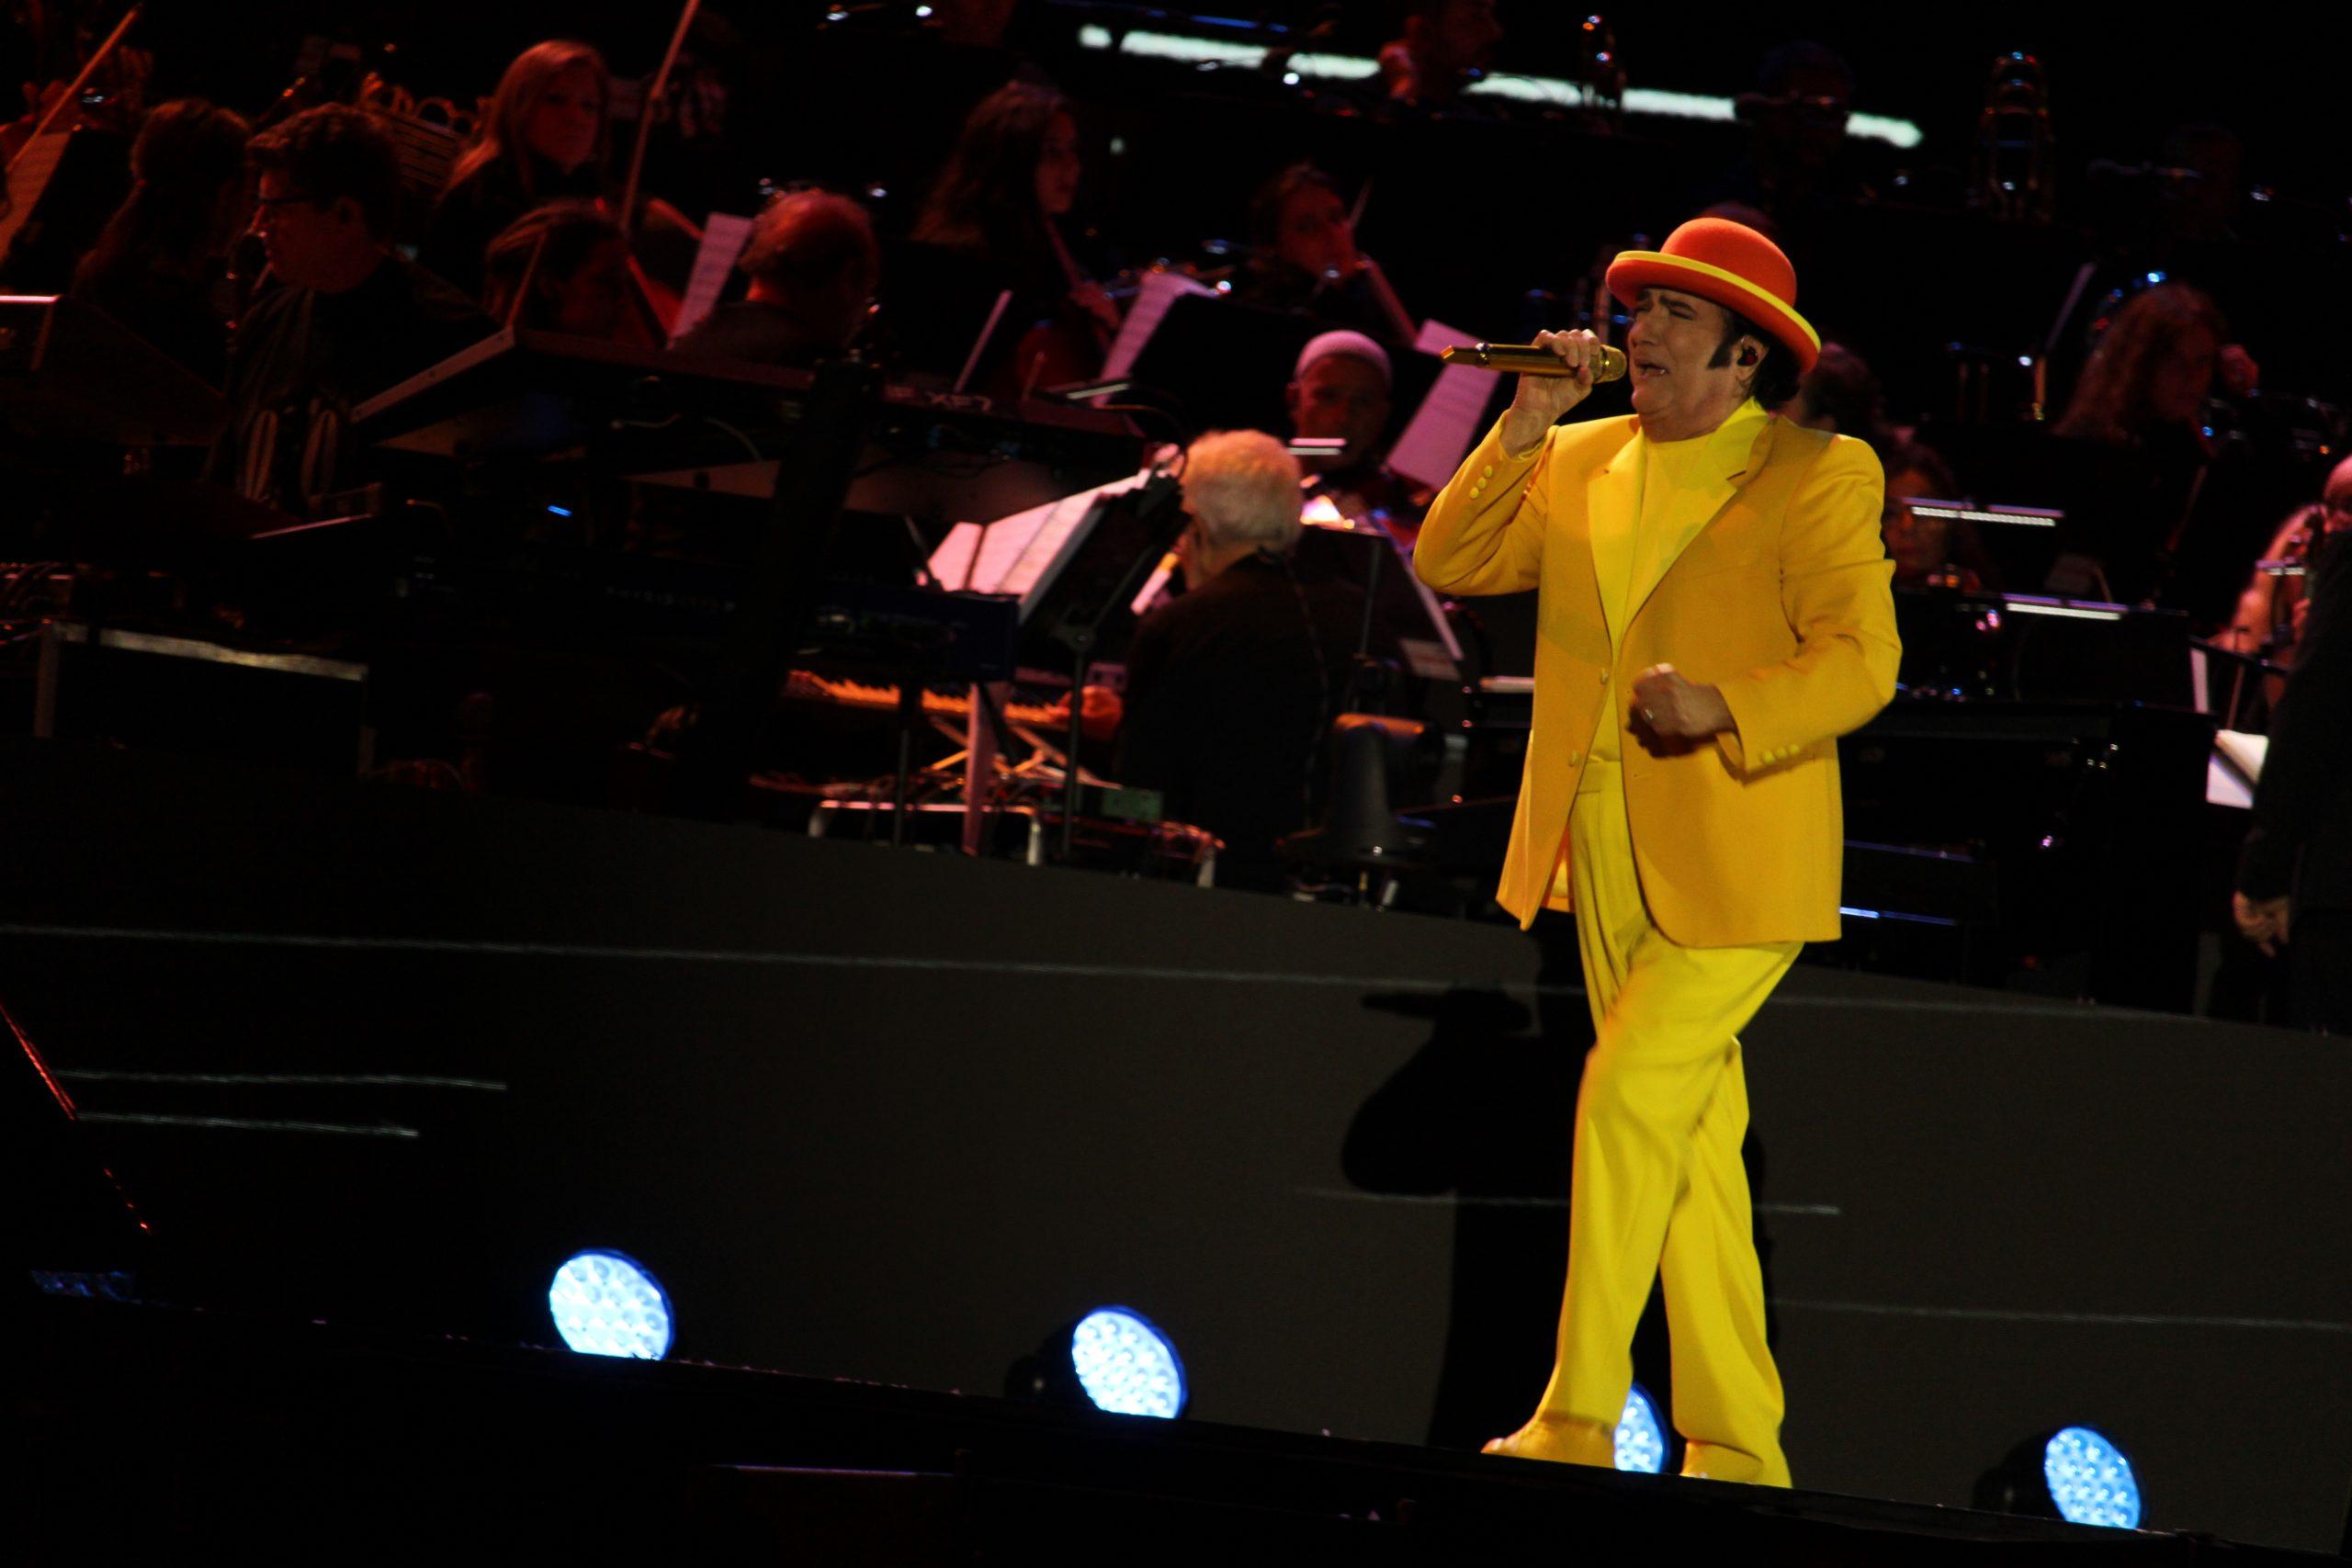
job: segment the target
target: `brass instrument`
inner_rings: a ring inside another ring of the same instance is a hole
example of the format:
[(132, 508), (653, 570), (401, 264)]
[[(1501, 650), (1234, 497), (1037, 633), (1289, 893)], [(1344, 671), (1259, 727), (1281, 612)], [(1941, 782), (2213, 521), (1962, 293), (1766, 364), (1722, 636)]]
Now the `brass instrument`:
[(2035, 56), (2015, 51), (1994, 61), (1971, 166), (1970, 204), (2002, 219), (2047, 224), (2053, 218), (2055, 144), (2049, 114), (2047, 84), (2042, 68)]

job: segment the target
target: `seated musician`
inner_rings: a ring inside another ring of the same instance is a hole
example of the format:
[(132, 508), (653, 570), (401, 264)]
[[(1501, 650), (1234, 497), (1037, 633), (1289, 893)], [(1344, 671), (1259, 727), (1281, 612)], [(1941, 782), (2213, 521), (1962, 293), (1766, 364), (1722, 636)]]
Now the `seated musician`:
[(1288, 558), (1300, 536), (1300, 469), (1280, 442), (1262, 433), (1238, 430), (1202, 436), (1188, 449), (1182, 482), (1190, 523), (1177, 551), (1188, 592), (1151, 612), (1137, 626), (1130, 649), (1115, 770), (1124, 783), (1160, 790), (1167, 818), (1206, 829), (1222, 841), (1216, 877), (1220, 886), (1279, 891), (1283, 882), (1275, 840), (1306, 824), (1309, 773), (1333, 704), (1342, 691), (1355, 633), (1353, 602), (1328, 586), (1300, 583)]
[(71, 290), (216, 386), (225, 376), (228, 344), (226, 257), (249, 217), (244, 151), (252, 130), (243, 117), (197, 98), (161, 104), (144, 120), (130, 157), (134, 186), (74, 272)]
[[(2223, 647), (2291, 667), (2295, 661), (2309, 608), (2308, 577), (2288, 575), (2257, 563), (2240, 597), (2233, 621), (2214, 638)], [(2279, 528), (2260, 559), (2278, 568), (2304, 568), (2307, 574), (2322, 544), (2352, 529), (2352, 458), (2345, 458), (2330, 471), (2320, 502), (2297, 509)]]
[[(483, 116), (478, 139), (457, 159), (417, 254), (423, 265), (471, 294), (480, 292), (487, 247), (495, 237), (536, 207), (553, 200), (605, 200), (611, 150), (609, 73), (602, 54), (586, 43), (555, 39), (535, 44), (509, 63)], [(695, 226), (666, 203), (649, 199), (640, 202), (640, 243), (662, 253), (664, 272), (684, 275), (700, 236)]]
[(1312, 339), (1301, 352), (1284, 395), (1295, 435), (1306, 439), (1340, 439), (1345, 443), (1336, 456), (1303, 459), (1310, 476), (1306, 493), (1328, 498), (1343, 517), (1376, 517), (1405, 547), (1409, 547), (1428, 497), (1385, 463), (1383, 443), (1391, 413), (1392, 367), (1386, 351), (1363, 334), (1335, 330)]
[(519, 218), (490, 243), (484, 257), (483, 309), (495, 321), (520, 327), (609, 341), (620, 337), (630, 314), (634, 286), (628, 271), (628, 246), (616, 223), (597, 205), (579, 200), (548, 203)]
[(399, 155), (388, 133), (365, 111), (329, 104), (305, 111), (255, 136), (246, 151), (258, 177), (255, 222), (277, 288), (247, 311), (232, 344), (227, 389), (228, 425), (212, 458), (212, 472), (249, 498), (304, 515), (322, 515), (323, 503), (370, 478), (363, 449), (346, 429), (351, 407), (484, 336), (492, 329), (468, 299), (393, 252), (390, 238), (400, 198)]
[(1340, 326), (1352, 327), (1392, 344), (1408, 344), (1415, 337), (1415, 326), (1376, 262), (1355, 247), (1352, 221), (1335, 181), (1310, 162), (1288, 165), (1263, 184), (1252, 198), (1250, 209), (1251, 257), (1236, 282), (1234, 299), (1260, 309), (1308, 314)]
[(2258, 374), (2243, 348), (2228, 342), (2228, 329), (2215, 301), (2189, 284), (2167, 282), (2144, 288), (2117, 311), (2093, 351), (2052, 433), (2047, 468), (2068, 512), (2057, 541), (2062, 552), (2045, 585), (2058, 593), (2132, 603), (2158, 602), (2221, 623), (2228, 615), (2227, 589), (2260, 541), (2236, 541), (2233, 526), (2249, 485), (2241, 452), (2211, 442), (2204, 433), (2208, 402), (2218, 388), (2250, 387)]
[(797, 367), (845, 351), (865, 322), (878, 278), (879, 256), (871, 221), (862, 206), (842, 196), (814, 190), (784, 195), (763, 210), (740, 265), (752, 282), (743, 301), (720, 305), (678, 344), (681, 352)]
[(1939, 453), (1920, 444), (1890, 442), (1879, 449), (1886, 479), (1881, 522), (1882, 535), (1894, 567), (1894, 584), (1903, 588), (1939, 587), (1974, 592), (1995, 584), (1996, 575), (1970, 523), (1918, 515), (1911, 503), (1925, 499), (1951, 501), (1958, 492), (1951, 470)]
[(1001, 394), (1094, 375), (1122, 318), (1118, 308), (1076, 257), (1064, 226), (1076, 203), (1082, 170), (1078, 127), (1068, 98), (1048, 88), (1015, 82), (998, 90), (972, 109), (912, 231), (906, 277), (899, 278), (894, 256), (894, 310), (901, 319), (899, 336), (910, 352), (944, 355), (916, 366), (920, 369), (956, 374), (1000, 294), (1010, 293), (1010, 302), (970, 386)]

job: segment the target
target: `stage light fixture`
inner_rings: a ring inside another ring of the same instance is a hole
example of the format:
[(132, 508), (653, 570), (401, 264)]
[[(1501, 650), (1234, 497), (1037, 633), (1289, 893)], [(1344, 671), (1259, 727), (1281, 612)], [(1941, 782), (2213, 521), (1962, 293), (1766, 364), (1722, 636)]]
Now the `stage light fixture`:
[(1614, 1468), (1621, 1472), (1659, 1474), (1664, 1471), (1668, 1449), (1667, 1432), (1653, 1397), (1637, 1382), (1631, 1387), (1614, 1435)]
[(1069, 1365), (1086, 1396), (1098, 1409), (1170, 1419), (1182, 1414), (1189, 1395), (1182, 1362), (1170, 1339), (1146, 1317), (1124, 1306), (1104, 1306), (1085, 1314), (1069, 1333), (1068, 1351)]
[(556, 1273), (548, 1292), (549, 1307), (557, 1331), (570, 1348), (578, 1353), (660, 1360), (668, 1353), (674, 1335), (671, 1300), (657, 1280), (637, 1261), (615, 1250), (592, 1249), (572, 1256)]
[(2043, 1446), (2042, 1473), (2051, 1501), (2061, 1517), (2074, 1523), (2123, 1529), (2137, 1529), (2143, 1514), (2140, 1486), (2128, 1459), (2111, 1438), (2092, 1428), (2078, 1426), (2061, 1428)]

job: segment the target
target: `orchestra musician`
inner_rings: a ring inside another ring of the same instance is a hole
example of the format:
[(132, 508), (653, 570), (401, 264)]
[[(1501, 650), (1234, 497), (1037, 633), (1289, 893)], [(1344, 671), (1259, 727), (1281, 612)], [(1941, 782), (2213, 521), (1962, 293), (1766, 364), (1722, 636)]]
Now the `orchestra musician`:
[[(969, 320), (931, 321), (905, 337), (910, 348), (929, 343), (952, 351), (959, 360), (1000, 292), (1011, 295), (1009, 309), (979, 367), (972, 389), (1001, 395), (1084, 379), (1097, 372), (1122, 320), (1118, 307), (1076, 256), (1063, 225), (1075, 206), (1082, 173), (1079, 130), (1068, 99), (1051, 89), (1016, 81), (994, 92), (971, 111), (913, 229), (915, 271), (899, 291), (899, 310), (922, 310), (925, 295)], [(922, 367), (954, 370), (944, 360)]]
[(218, 386), (225, 377), (230, 317), (226, 264), (232, 245), (250, 219), (244, 151), (252, 130), (243, 116), (195, 98), (161, 104), (147, 116), (131, 151), (132, 190), (74, 271), (71, 293), (96, 306), (198, 375)]
[[(532, 45), (508, 64), (483, 116), (478, 138), (457, 160), (426, 229), (417, 258), (428, 269), (472, 295), (480, 292), (485, 251), (492, 240), (537, 206), (554, 200), (605, 201), (612, 151), (609, 73), (603, 56), (588, 43), (552, 39)], [(649, 243), (676, 254), (677, 267), (689, 265), (699, 231), (683, 214), (659, 199), (641, 199), (638, 214)]]
[(1576, 1108), (1567, 1272), (1554, 1369), (1531, 1419), (1487, 1451), (1608, 1467), (1632, 1376), (1630, 1342), (1655, 1279), (1663, 1275), (1671, 1341), (1675, 1425), (1687, 1439), (1685, 1473), (1786, 1486), (1781, 1386), (1770, 1351), (1742, 1145), (1747, 1117), (1738, 1034), (1808, 942), (1838, 937), (1842, 829), (1835, 738), (1864, 723), (1893, 696), (1900, 651), (1879, 524), (1883, 479), (1870, 446), (1770, 416), (1818, 351), (1818, 335), (1796, 310), (1795, 272), (1777, 245), (1745, 225), (1702, 217), (1678, 227), (1660, 252), (1623, 252), (1606, 272), (1607, 288), (1630, 310), (1634, 415), (1555, 426), (1590, 392), (1590, 333), (1541, 333), (1569, 376), (1520, 378), (1512, 404), (1434, 502), (1417, 543), (1416, 570), (1440, 592), (1539, 594), (1534, 723), (1498, 901), (1550, 944), (1568, 940), (1555, 911), (1568, 911), (1596, 1032)]
[[(2310, 609), (2309, 575), (2324, 543), (2352, 528), (2352, 458), (2345, 458), (2330, 471), (2320, 502), (2297, 509), (2278, 529), (2242, 592), (2232, 624), (2214, 639), (2227, 649), (2292, 667)], [(2302, 576), (2287, 574), (2291, 568), (2302, 568)]]
[(608, 69), (600, 52), (583, 42), (554, 39), (531, 45), (507, 66), (490, 102), (475, 142), (458, 157), (431, 218), (417, 257), (430, 270), (468, 292), (479, 291), (486, 248), (492, 239), (537, 206), (560, 199), (594, 200), (600, 197), (611, 152)]
[(615, 220), (596, 203), (571, 200), (547, 203), (522, 216), (491, 242), (484, 255), (483, 310), (497, 323), (614, 342), (624, 335), (636, 295), (629, 272), (628, 242)]
[(1414, 323), (1375, 260), (1356, 249), (1352, 220), (1334, 180), (1309, 162), (1284, 167), (1261, 186), (1250, 205), (1251, 256), (1235, 282), (1234, 299), (1257, 308), (1311, 315), (1338, 326), (1352, 327), (1394, 345), (1408, 345), (1416, 335)]
[(232, 344), (227, 389), (228, 426), (213, 456), (213, 472), (251, 499), (309, 517), (368, 479), (365, 455), (348, 431), (350, 407), (487, 334), (491, 328), (469, 300), (392, 250), (391, 234), (401, 196), (399, 158), (390, 135), (366, 112), (336, 104), (310, 108), (254, 136), (246, 152), (257, 177), (254, 222), (277, 287), (246, 312)]
[(763, 210), (740, 265), (750, 279), (749, 295), (742, 301), (721, 304), (677, 345), (682, 352), (798, 367), (845, 351), (866, 322), (879, 276), (879, 253), (870, 219), (863, 207), (847, 197), (809, 189), (782, 196)]
[(1182, 480), (1188, 525), (1176, 551), (1187, 592), (1148, 612), (1136, 629), (1129, 651), (1114, 771), (1124, 783), (1161, 792), (1165, 817), (1205, 829), (1219, 839), (1216, 885), (1273, 892), (1284, 886), (1277, 840), (1306, 825), (1310, 771), (1356, 638), (1357, 600), (1329, 583), (1304, 583), (1291, 570), (1290, 557), (1301, 535), (1301, 470), (1279, 440), (1261, 432), (1234, 431), (1203, 435), (1187, 449)]
[(1284, 395), (1293, 431), (1300, 438), (1343, 441), (1336, 456), (1305, 457), (1308, 494), (1327, 498), (1346, 518), (1376, 517), (1402, 545), (1409, 547), (1428, 498), (1385, 465), (1383, 441), (1392, 412), (1392, 365), (1385, 349), (1363, 333), (1341, 330), (1321, 333), (1303, 347)]
[[(2204, 430), (2207, 405), (2217, 385), (2250, 388), (2258, 373), (2242, 347), (2229, 343), (2222, 315), (2210, 296), (2185, 283), (2166, 282), (2144, 288), (2121, 306), (2102, 333), (2052, 433), (2048, 466), (2062, 491), (2067, 515), (2045, 588), (2061, 593), (2132, 604), (2161, 600), (2223, 620), (2226, 602), (2207, 603), (2215, 588), (2224, 596), (2256, 542), (2225, 538), (2220, 521), (2236, 513), (2227, 491), (2236, 476)], [(2173, 572), (2173, 562), (2186, 555), (2183, 571)]]

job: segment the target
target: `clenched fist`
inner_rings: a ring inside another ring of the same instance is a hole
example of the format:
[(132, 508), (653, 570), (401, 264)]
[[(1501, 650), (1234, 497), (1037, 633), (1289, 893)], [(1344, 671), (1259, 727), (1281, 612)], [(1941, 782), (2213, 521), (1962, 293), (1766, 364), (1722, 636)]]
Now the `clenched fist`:
[(1734, 719), (1717, 687), (1689, 682), (1670, 663), (1660, 663), (1642, 672), (1634, 682), (1634, 718), (1657, 739), (1673, 741), (1697, 741), (1734, 728)]

